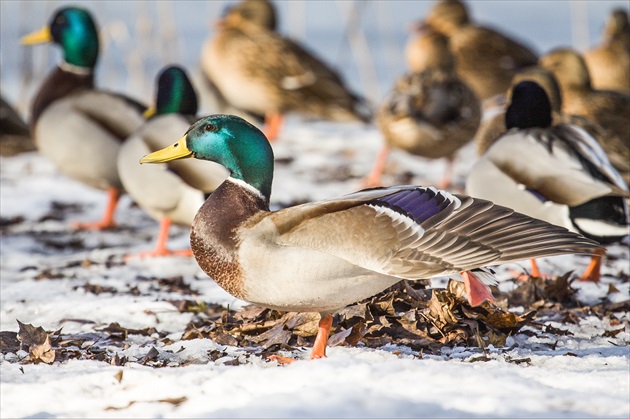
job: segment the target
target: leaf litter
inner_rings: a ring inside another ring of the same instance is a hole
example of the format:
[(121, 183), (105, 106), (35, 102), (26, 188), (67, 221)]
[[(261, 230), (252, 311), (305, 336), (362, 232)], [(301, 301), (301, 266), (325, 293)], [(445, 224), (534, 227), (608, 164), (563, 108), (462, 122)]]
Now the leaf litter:
[[(486, 302), (477, 307), (470, 306), (466, 299), (463, 283), (449, 279), (445, 289), (428, 289), (425, 281), (403, 281), (372, 297), (342, 309), (334, 315), (328, 346), (362, 346), (370, 348), (395, 347), (408, 348), (421, 358), (424, 354), (439, 355), (446, 348), (466, 347), (481, 354), (469, 357), (468, 362), (490, 361), (487, 348), (506, 349), (508, 337), (521, 333), (530, 336), (570, 336), (573, 332), (555, 323), (576, 324), (590, 316), (610, 319), (610, 329), (603, 331), (601, 336), (614, 338), (628, 327), (628, 317), (619, 318), (615, 314), (630, 311), (630, 301), (615, 303), (606, 301), (588, 307), (579, 302), (569, 273), (553, 278), (514, 279), (516, 287), (508, 292), (493, 291), (497, 299), (494, 305)], [(24, 350), (29, 354), (24, 357), (4, 357), (9, 362), (32, 363), (83, 359), (101, 361), (120, 367), (131, 362), (156, 368), (182, 366), (189, 362), (173, 362), (174, 351), (168, 348), (176, 343), (182, 345), (178, 352), (185, 350), (185, 342), (194, 339), (209, 339), (221, 348), (208, 351), (208, 361), (222, 360), (222, 365), (241, 365), (251, 356), (266, 358), (281, 351), (292, 351), (302, 347), (312, 347), (318, 329), (319, 313), (281, 312), (249, 304), (237, 312), (218, 304), (201, 301), (196, 291), (180, 276), (172, 277), (137, 277), (139, 281), (151, 282), (153, 289), (165, 289), (184, 298), (166, 300), (180, 313), (193, 315), (178, 340), (169, 332), (150, 327), (139, 329), (125, 327), (115, 322), (105, 325), (93, 324), (93, 332), (66, 334), (61, 330), (52, 332), (18, 321), (20, 332), (0, 332), (0, 351), (6, 355)], [(126, 291), (85, 283), (84, 290), (97, 294), (101, 292), (134, 293), (131, 288)], [(138, 344), (144, 349), (141, 355), (126, 356), (123, 351)], [(529, 358), (515, 358), (505, 355), (505, 361), (517, 364), (529, 364)], [(236, 357), (230, 347), (241, 348), (246, 351), (244, 356)], [(90, 320), (66, 319), (71, 321), (90, 325)], [(520, 313), (508, 310), (508, 306), (521, 308)]]

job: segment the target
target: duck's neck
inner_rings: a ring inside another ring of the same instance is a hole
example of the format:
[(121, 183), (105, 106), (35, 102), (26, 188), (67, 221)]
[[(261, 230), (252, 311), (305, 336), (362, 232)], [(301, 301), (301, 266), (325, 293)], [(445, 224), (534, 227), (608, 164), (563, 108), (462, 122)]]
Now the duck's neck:
[(200, 267), (223, 288), (230, 293), (240, 298), (244, 298), (238, 278), (240, 267), (236, 258), (240, 244), (240, 239), (238, 235), (242, 225), (254, 217), (269, 210), (268, 203), (265, 197), (249, 185), (245, 186), (244, 182), (229, 178), (210, 196), (202, 206), (194, 220), (191, 230), (191, 248)]
[[(54, 69), (43, 82), (35, 99), (34, 99), (31, 111), (31, 128), (36, 123), (39, 117), (48, 106), (55, 101), (78, 91), (94, 88), (94, 76), (91, 70), (81, 67), (76, 67), (64, 62)], [(74, 70), (70, 70), (68, 66), (71, 66)], [(87, 70), (85, 71), (79, 71), (75, 69)]]

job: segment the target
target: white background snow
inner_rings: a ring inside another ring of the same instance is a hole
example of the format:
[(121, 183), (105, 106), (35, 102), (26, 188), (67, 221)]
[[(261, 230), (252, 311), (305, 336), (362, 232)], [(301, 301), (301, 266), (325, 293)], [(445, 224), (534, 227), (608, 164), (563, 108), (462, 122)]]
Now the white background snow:
[[(51, 365), (17, 364), (20, 353), (0, 358), (0, 416), (5, 417), (546, 417), (628, 417), (630, 413), (630, 362), (628, 313), (617, 313), (625, 330), (613, 337), (601, 337), (610, 327), (607, 319), (588, 318), (576, 326), (563, 324), (573, 335), (538, 338), (518, 334), (508, 339), (508, 349), (490, 349), (488, 362), (470, 362), (482, 352), (477, 348), (445, 349), (441, 355), (418, 357), (409, 348), (385, 347), (379, 349), (330, 347), (327, 359), (281, 367), (252, 355), (253, 350), (220, 346), (209, 340), (182, 341), (157, 348), (171, 367), (154, 368), (129, 361), (123, 368), (96, 361), (76, 360)], [(50, 163), (35, 153), (0, 159), (0, 209), (3, 219), (22, 215), (26, 221), (2, 230), (0, 241), (0, 330), (18, 331), (16, 320), (67, 333), (86, 333), (116, 321), (126, 328), (154, 327), (176, 342), (193, 315), (179, 312), (167, 300), (178, 296), (150, 288), (137, 277), (182, 275), (204, 301), (224, 304), (237, 309), (243, 304), (220, 289), (201, 272), (192, 258), (122, 261), (125, 254), (151, 249), (158, 225), (124, 197), (116, 214), (121, 230), (105, 232), (68, 232), (69, 220), (92, 220), (101, 216), (105, 195), (59, 175)], [(97, 76), (99, 84), (150, 102), (154, 77), (161, 66), (177, 60), (196, 75), (200, 45), (209, 33), (209, 23), (230, 2), (75, 2), (92, 10), (108, 35)], [(295, 36), (342, 71), (351, 86), (378, 102), (405, 68), (402, 55), (407, 25), (425, 14), (432, 2), (369, 2), (361, 23), (370, 55), (361, 54), (361, 44), (349, 45), (342, 30), (351, 2), (295, 2), (277, 2), (282, 32)], [(380, 145), (381, 137), (374, 125), (337, 124), (307, 121), (291, 116), (274, 148), (278, 161), (271, 202), (277, 208), (291, 203), (337, 196), (358, 189)], [(560, 45), (586, 46), (596, 42), (608, 12), (626, 1), (554, 2), (514, 1), (481, 1), (469, 3), (473, 16), (526, 41), (541, 53)], [(60, 55), (51, 47), (21, 48), (18, 37), (43, 25), (60, 2), (8, 1), (0, 1), (2, 93), (24, 110), (36, 86)], [(602, 284), (574, 284), (583, 303), (594, 304), (604, 299), (622, 301), (628, 298), (629, 253), (626, 245), (614, 245), (609, 251), (620, 258), (604, 266)], [(411, 183), (432, 184), (440, 178), (445, 164), (394, 153), (386, 183), (398, 180), (401, 173), (411, 172)], [(589, 259), (581, 255), (544, 259), (542, 269), (555, 274), (584, 269)], [(130, 335), (128, 347), (115, 349), (132, 360), (144, 357), (150, 348), (142, 337)], [(456, 182), (460, 189), (474, 158), (472, 146), (461, 151), (456, 168)], [(137, 285), (140, 295), (85, 292), (88, 283), (126, 290)], [(61, 219), (40, 220), (51, 211), (52, 202), (79, 205)], [(188, 229), (175, 227), (169, 246), (182, 249), (188, 245)], [(230, 355), (210, 362), (208, 352), (219, 347)], [(39, 280), (35, 277), (46, 268), (59, 278)], [(81, 241), (83, 249), (62, 248), (71, 240)], [(178, 406), (158, 400), (186, 397)], [(239, 366), (224, 365), (235, 357), (246, 363)], [(529, 358), (530, 363), (513, 364), (508, 359)], [(212, 112), (212, 103), (203, 101), (204, 113)], [(613, 283), (620, 291), (608, 295), (608, 285)], [(123, 370), (120, 383), (114, 376)]]

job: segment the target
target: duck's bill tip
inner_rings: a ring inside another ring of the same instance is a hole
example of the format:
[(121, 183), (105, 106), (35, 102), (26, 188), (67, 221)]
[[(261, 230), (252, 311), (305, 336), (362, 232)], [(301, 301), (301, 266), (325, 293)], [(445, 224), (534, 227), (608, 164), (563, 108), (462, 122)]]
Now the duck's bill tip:
[(193, 153), (187, 148), (186, 143), (186, 138), (184, 137), (176, 143), (172, 145), (162, 149), (154, 152), (145, 156), (140, 159), (140, 164), (149, 163), (159, 163), (166, 162), (179, 159), (187, 158), (191, 157)]
[(31, 45), (45, 43), (53, 41), (52, 35), (48, 26), (46, 26), (39, 30), (28, 34), (24, 36), (20, 39), (21, 44), (26, 45)]

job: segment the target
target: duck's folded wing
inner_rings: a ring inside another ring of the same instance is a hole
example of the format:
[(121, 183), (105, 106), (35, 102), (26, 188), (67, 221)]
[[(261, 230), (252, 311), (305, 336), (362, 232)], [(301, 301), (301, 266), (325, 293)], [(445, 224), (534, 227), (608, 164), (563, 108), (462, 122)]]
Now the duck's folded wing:
[(73, 104), (75, 109), (81, 112), (122, 141), (131, 135), (139, 127), (146, 121), (142, 115), (146, 107), (137, 102), (124, 96), (104, 91), (84, 91), (76, 95), (73, 99)]
[(596, 243), (556, 226), (528, 217), (487, 201), (423, 187), (399, 187), (364, 191), (340, 199), (290, 208), (274, 213), (271, 217), (278, 230), (278, 243), (282, 245), (308, 247), (332, 254), (359, 266), (384, 274), (410, 279), (451, 274), (484, 266), (538, 257), (569, 253), (585, 253), (599, 247)]
[(532, 129), (530, 133), (517, 131), (509, 132), (491, 146), (486, 153), (487, 158), (503, 172), (517, 183), (550, 201), (570, 206), (577, 206), (596, 198), (608, 195), (619, 195), (624, 193), (616, 185), (596, 178), (584, 167), (584, 163), (579, 160), (571, 150), (563, 146), (561, 140), (551, 141), (538, 135)]

